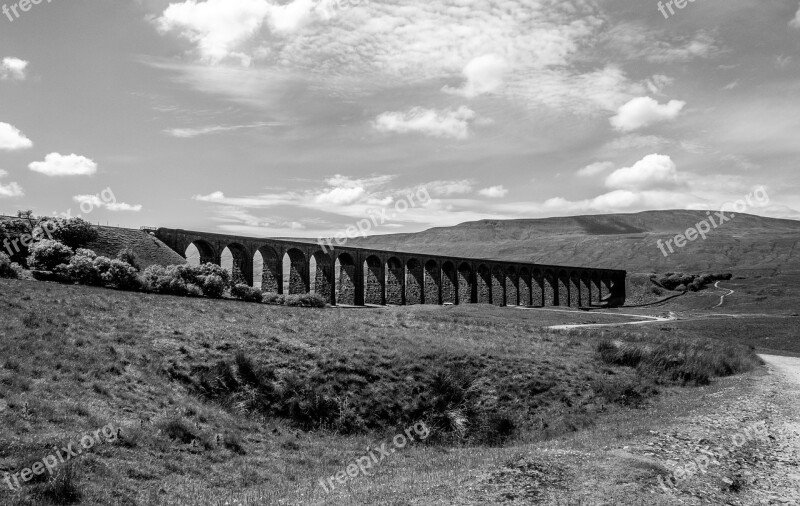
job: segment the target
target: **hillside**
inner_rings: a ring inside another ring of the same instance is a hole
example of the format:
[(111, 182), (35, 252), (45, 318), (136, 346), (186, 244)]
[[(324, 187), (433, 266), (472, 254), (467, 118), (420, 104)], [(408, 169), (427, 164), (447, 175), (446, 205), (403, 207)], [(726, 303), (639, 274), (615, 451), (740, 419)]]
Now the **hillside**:
[(485, 220), (444, 228), (434, 228), (418, 233), (375, 236), (350, 240), (347, 245), (387, 249), (428, 252), (438, 254), (529, 261), (543, 263), (626, 269), (631, 272), (701, 271), (724, 270), (757, 272), (765, 274), (800, 272), (800, 221), (776, 219), (740, 214), (708, 233), (705, 240), (699, 238), (665, 257), (657, 246), (657, 240), (666, 241), (707, 218), (706, 211), (672, 210), (636, 213), (521, 220)]
[(141, 230), (111, 227), (97, 226), (99, 236), (97, 240), (86, 246), (90, 249), (94, 250), (97, 254), (114, 258), (121, 249), (132, 248), (136, 253), (142, 269), (155, 264), (164, 266), (169, 265), (186, 263), (185, 259), (180, 256), (158, 239)]

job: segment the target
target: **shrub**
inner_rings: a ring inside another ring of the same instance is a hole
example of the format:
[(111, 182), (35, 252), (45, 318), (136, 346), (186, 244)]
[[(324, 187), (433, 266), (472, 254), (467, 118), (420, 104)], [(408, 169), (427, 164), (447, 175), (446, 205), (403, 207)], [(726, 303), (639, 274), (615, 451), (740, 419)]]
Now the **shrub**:
[(140, 264), (138, 258), (136, 254), (131, 248), (126, 248), (119, 251), (116, 257), (117, 259), (126, 263), (133, 267), (138, 271), (142, 270), (141, 269)]
[(232, 287), (231, 291), (231, 295), (236, 298), (243, 301), (250, 302), (262, 302), (262, 294), (260, 290), (256, 288), (240, 283)]
[(108, 271), (101, 275), (102, 279), (105, 283), (113, 286), (121, 290), (136, 290), (140, 288), (140, 284), (136, 269), (130, 265), (120, 260), (110, 260)]
[(33, 232), (33, 236), (40, 239), (46, 237), (50, 239), (58, 241), (72, 248), (80, 247), (98, 239), (98, 232), (91, 224), (80, 218), (55, 218), (42, 220), (36, 227)]
[(71, 248), (57, 241), (51, 240), (42, 240), (34, 244), (30, 249), (30, 254), (28, 258), (28, 264), (32, 269), (46, 271), (54, 271), (58, 265), (68, 265), (74, 253)]
[(0, 253), (0, 278), (15, 279), (18, 277), (18, 272), (14, 265), (11, 261), (10, 257), (3, 253)]
[(205, 277), (202, 286), (202, 293), (206, 296), (212, 298), (221, 298), (224, 292), (226, 283), (222, 277), (216, 274), (212, 274)]
[(304, 307), (309, 307), (322, 308), (326, 307), (326, 299), (318, 294), (302, 294), (300, 295), (292, 295), (286, 296), (284, 304), (287, 306)]
[(92, 260), (96, 259), (98, 256), (93, 250), (89, 249), (81, 248), (79, 248), (75, 250), (75, 255), (77, 256), (81, 256), (86, 257)]
[(267, 304), (279, 305), (283, 305), (285, 301), (286, 297), (284, 295), (271, 292), (263, 292), (262, 297), (263, 302)]
[(73, 256), (69, 263), (62, 271), (66, 278), (70, 280), (84, 285), (95, 286), (101, 285), (103, 280), (100, 271), (91, 257), (83, 254), (86, 250), (80, 250)]

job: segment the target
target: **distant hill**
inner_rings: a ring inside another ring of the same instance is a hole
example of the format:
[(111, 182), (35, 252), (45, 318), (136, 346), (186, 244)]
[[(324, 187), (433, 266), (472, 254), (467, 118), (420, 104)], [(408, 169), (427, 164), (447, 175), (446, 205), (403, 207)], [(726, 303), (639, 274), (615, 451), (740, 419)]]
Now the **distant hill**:
[(768, 218), (741, 213), (709, 232), (706, 239), (698, 238), (665, 257), (657, 246), (657, 240), (666, 241), (707, 219), (707, 211), (669, 210), (624, 214), (595, 215), (523, 220), (485, 220), (465, 223), (452, 227), (435, 228), (417, 233), (374, 236), (349, 240), (347, 245), (459, 256), (528, 261), (542, 263), (625, 269), (631, 272), (702, 271), (751, 271), (767, 274), (800, 272), (800, 221)]

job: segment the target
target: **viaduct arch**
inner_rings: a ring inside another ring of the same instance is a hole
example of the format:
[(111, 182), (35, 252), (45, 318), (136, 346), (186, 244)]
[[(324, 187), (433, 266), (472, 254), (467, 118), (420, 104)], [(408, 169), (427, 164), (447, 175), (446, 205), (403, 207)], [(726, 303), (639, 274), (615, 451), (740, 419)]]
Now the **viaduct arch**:
[(185, 258), (187, 248), (193, 244), (199, 252), (200, 262), (221, 265), (222, 252), (227, 248), (233, 257), (233, 277), (250, 286), (254, 285), (254, 257), (259, 254), (262, 260), (261, 291), (276, 293), (301, 294), (313, 292), (323, 296), (332, 304), (358, 305), (375, 304), (382, 305), (486, 303), (498, 305), (587, 307), (601, 304), (624, 305), (626, 272), (622, 270), (599, 269), (456, 257), (350, 247), (323, 248), (317, 243), (291, 240), (247, 237), (165, 228), (158, 228), (152, 233), (170, 248)]

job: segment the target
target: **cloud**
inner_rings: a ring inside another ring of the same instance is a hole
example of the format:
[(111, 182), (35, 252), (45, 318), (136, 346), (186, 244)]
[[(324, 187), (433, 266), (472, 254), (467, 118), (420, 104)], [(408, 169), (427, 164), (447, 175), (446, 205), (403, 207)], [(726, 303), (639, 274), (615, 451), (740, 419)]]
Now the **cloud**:
[(478, 193), (483, 196), (490, 198), (501, 198), (508, 194), (508, 190), (501, 185), (497, 185), (479, 190)]
[(467, 194), (472, 192), (475, 184), (470, 180), (461, 180), (459, 181), (433, 181), (424, 185), (433, 196), (446, 196)]
[(29, 63), (30, 62), (14, 57), (4, 57), (0, 63), (0, 80), (24, 80), (26, 77), (26, 69)]
[(790, 26), (797, 29), (800, 29), (800, 6), (795, 16), (790, 22)]
[(608, 171), (614, 168), (615, 164), (612, 162), (605, 161), (607, 162), (599, 162), (593, 163), (577, 171), (577, 175), (585, 177), (592, 177)]
[[(24, 196), (24, 192), (22, 187), (16, 182), (12, 182), (7, 184), (0, 183), (0, 198), (7, 198)], [(0, 168), (0, 178), (6, 177), (8, 173)]]
[(33, 143), (15, 127), (7, 123), (0, 122), (0, 150), (8, 150), (10, 151), (29, 148), (33, 146)]
[(29, 169), (49, 176), (71, 176), (92, 175), (97, 172), (97, 164), (89, 158), (73, 154), (69, 155), (62, 155), (58, 153), (51, 153), (46, 156), (44, 161), (38, 162), (33, 162), (29, 164)]
[(476, 117), (476, 113), (464, 105), (455, 110), (440, 110), (415, 107), (406, 112), (385, 112), (376, 117), (373, 127), (382, 133), (419, 133), (431, 137), (450, 138), (462, 140), (469, 136), (469, 125)]
[(211, 134), (227, 132), (244, 129), (258, 128), (281, 125), (281, 123), (269, 122), (260, 122), (256, 123), (241, 125), (230, 125), (226, 126), (222, 125), (217, 125), (198, 128), (177, 128), (164, 130), (165, 133), (171, 136), (179, 138), (191, 138)]
[(630, 167), (621, 168), (611, 173), (605, 180), (605, 185), (609, 188), (615, 189), (630, 190), (662, 189), (666, 186), (673, 186), (679, 182), (676, 165), (668, 155), (651, 154), (640, 160)]
[(115, 212), (137, 212), (141, 211), (143, 207), (141, 204), (131, 205), (130, 204), (113, 201), (109, 202), (100, 198), (98, 195), (77, 195), (73, 197), (73, 201), (74, 201), (80, 204), (86, 204), (94, 208), (105, 208), (110, 211)]
[(656, 123), (675, 119), (686, 104), (684, 101), (672, 100), (668, 104), (661, 105), (655, 100), (649, 97), (639, 97), (631, 100), (619, 108), (616, 116), (610, 118), (610, 122), (618, 131), (627, 132), (639, 129)]
[(446, 86), (442, 89), (447, 93), (456, 94), (469, 98), (473, 98), (480, 95), (496, 92), (502, 87), (505, 74), (509, 71), (508, 63), (501, 57), (495, 54), (488, 54), (473, 59), (463, 68), (463, 74), (467, 81), (459, 88), (454, 88)]

